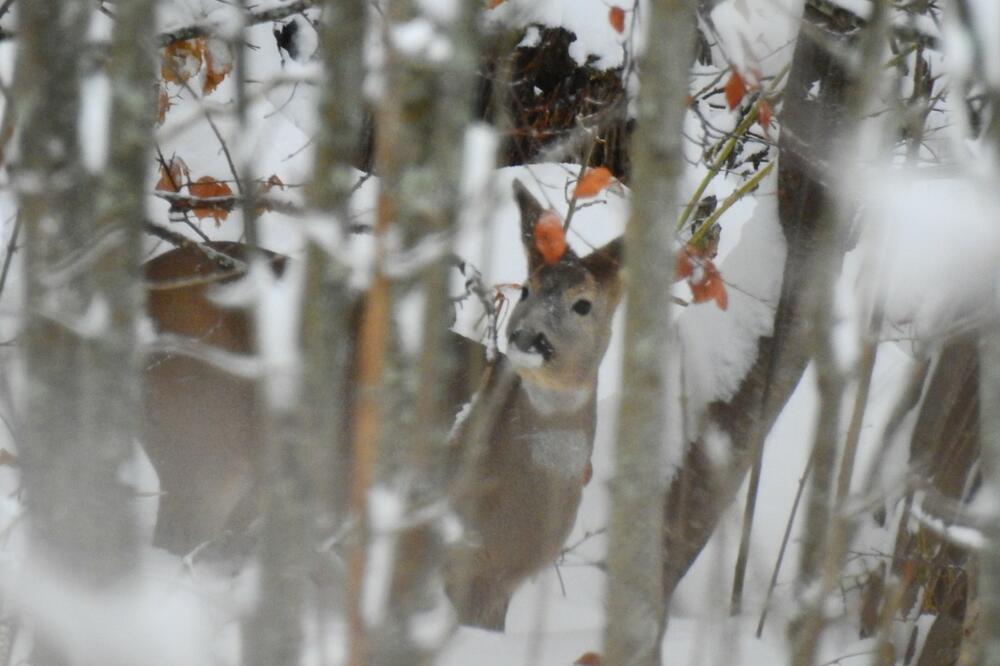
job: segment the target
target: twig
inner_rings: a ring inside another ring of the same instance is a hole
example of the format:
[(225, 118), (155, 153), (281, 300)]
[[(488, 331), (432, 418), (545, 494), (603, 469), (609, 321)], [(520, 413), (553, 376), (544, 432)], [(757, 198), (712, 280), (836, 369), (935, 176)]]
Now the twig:
[(739, 140), (740, 136), (746, 132), (759, 115), (759, 99), (751, 107), (733, 132), (733, 136), (725, 143), (714, 161), (709, 167), (708, 171), (693, 193), (678, 219), (676, 229), (681, 229), (692, 213), (696, 205), (701, 199), (704, 192), (729, 158)]
[(741, 610), (743, 591), (756, 505), (762, 468), (764, 446), (757, 448), (750, 476), (737, 559), (735, 566), (731, 596), (730, 616), (738, 616)]
[(0, 296), (3, 293), (14, 253), (17, 251), (17, 243), (22, 221), (19, 211), (15, 220), (15, 225), (10, 238), (2, 270), (0, 273)]
[(595, 537), (603, 535), (607, 533), (607, 527), (603, 527), (592, 531), (588, 530), (574, 543), (563, 548), (560, 553), (560, 562), (565, 555), (566, 555), (582, 545), (591, 539)]
[(754, 190), (759, 184), (773, 169), (775, 162), (770, 162), (745, 183), (733, 192), (717, 207), (715, 211), (704, 220), (692, 236), (690, 243), (696, 245), (708, 232), (722, 215), (732, 206), (746, 195)]
[(15, 0), (5, 0), (3, 4), (0, 7), (0, 18), (2, 18), (9, 10), (13, 4)]
[(790, 537), (795, 517), (803, 495), (804, 489), (814, 461), (816, 448), (813, 448), (807, 461), (800, 478), (798, 487), (784, 532), (777, 559), (772, 574), (756, 631), (756, 638), (761, 638), (769, 607)]
[[(170, 167), (163, 155), (162, 151), (158, 143), (156, 146), (157, 158), (161, 168), (162, 173), (167, 177), (175, 191), (180, 191), (181, 183), (176, 182)], [(209, 242), (209, 237), (196, 225), (190, 220), (187, 211), (183, 211), (183, 217), (182, 221), (197, 235), (205, 242)]]
[(676, 228), (681, 229), (694, 210), (708, 185), (720, 171), (728, 159), (740, 139), (758, 118), (761, 103), (773, 97), (778, 87), (791, 67), (787, 66), (776, 75), (767, 90), (762, 92), (748, 110), (746, 114), (718, 153), (716, 159), (709, 168), (708, 172), (699, 184), (687, 203), (678, 220)]
[[(171, 206), (170, 212), (185, 212), (210, 209), (230, 212), (238, 206), (245, 206), (249, 203), (246, 196), (231, 195), (201, 196), (159, 190), (153, 192), (153, 196), (170, 202)], [(257, 209), (279, 212), (290, 215), (304, 215), (302, 208), (290, 202), (257, 195), (253, 203)]]
[(195, 249), (225, 269), (238, 270), (246, 270), (245, 263), (236, 258), (219, 251), (205, 244), (193, 240), (168, 228), (147, 220), (144, 224), (144, 231), (170, 243), (177, 247)]
[[(201, 106), (205, 118), (211, 129), (218, 141), (225, 157), (238, 192), (245, 196), (248, 194), (246, 190), (243, 186), (237, 169), (233, 160), (227, 144), (207, 107)], [(195, 99), (200, 99), (198, 95), (189, 84), (185, 82), (184, 86)], [(240, 72), (240, 76), (243, 77), (243, 72)]]
[(867, 339), (863, 342), (860, 366), (860, 380), (847, 436), (838, 479), (836, 500), (839, 506), (843, 507), (849, 490), (865, 412), (867, 406), (878, 348), (877, 336), (882, 327), (883, 313), (880, 303), (872, 314)]
[[(245, 26), (282, 20), (296, 14), (300, 14), (316, 5), (318, 0), (298, 0), (287, 5), (257, 12), (247, 12), (245, 19)], [(173, 31), (162, 33), (157, 37), (158, 45), (162, 48), (177, 42), (211, 35), (214, 31), (213, 27), (206, 25), (190, 25)]]
[(847, 654), (822, 663), (818, 666), (832, 666), (841, 664), (843, 660), (847, 659), (875, 654), (877, 654), (877, 650), (868, 650), (870, 651), (865, 651)]
[[(589, 146), (586, 157), (582, 161), (576, 181), (577, 186), (580, 183), (586, 172), (596, 146), (596, 138), (591, 132)], [(569, 205), (563, 226), (563, 233), (568, 232), (573, 216), (577, 209), (578, 197), (576, 191), (576, 187), (574, 187), (573, 194), (569, 202)]]

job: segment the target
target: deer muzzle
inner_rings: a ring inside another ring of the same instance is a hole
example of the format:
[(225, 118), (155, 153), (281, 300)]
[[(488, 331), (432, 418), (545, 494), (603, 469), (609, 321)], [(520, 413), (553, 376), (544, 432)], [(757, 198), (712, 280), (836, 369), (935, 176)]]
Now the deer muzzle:
[(511, 333), (509, 340), (519, 351), (527, 353), (541, 354), (545, 361), (549, 361), (554, 354), (554, 348), (544, 333), (536, 332), (524, 329), (518, 329)]

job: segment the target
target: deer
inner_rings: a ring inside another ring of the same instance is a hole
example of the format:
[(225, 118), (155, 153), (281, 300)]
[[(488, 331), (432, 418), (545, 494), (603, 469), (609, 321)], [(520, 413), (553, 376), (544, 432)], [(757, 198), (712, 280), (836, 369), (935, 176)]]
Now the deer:
[[(520, 236), (529, 269), (507, 323), (507, 350), (488, 365), (458, 364), (450, 386), (480, 386), (474, 397), (450, 398), (452, 414), (460, 414), (448, 443), (453, 482), (449, 488), (451, 502), (464, 527), (462, 539), (448, 547), (442, 567), (445, 588), (461, 623), (502, 632), (512, 594), (526, 579), (554, 563), (571, 531), (590, 472), (595, 431), (598, 370), (610, 340), (612, 318), (621, 297), (622, 243), (620, 237), (580, 258), (568, 245), (557, 257), (543, 254), (535, 242), (535, 227), (548, 210), (516, 179), (512, 187), (520, 213)], [(263, 475), (258, 466), (261, 436), (254, 428), (254, 383), (182, 354), (152, 354), (145, 373), (146, 423), (143, 444), (160, 481), (162, 494), (153, 544), (181, 554), (225, 531), (244, 529), (254, 515), (253, 492)], [(211, 297), (212, 289), (241, 277), (246, 269), (232, 266), (247, 261), (251, 249), (236, 242), (176, 247), (145, 264), (149, 316), (158, 332), (188, 338), (233, 354), (253, 353), (251, 319), (245, 310), (221, 308)], [(262, 254), (279, 274), (287, 260), (271, 253)], [(473, 342), (454, 333), (455, 349), (465, 353)]]

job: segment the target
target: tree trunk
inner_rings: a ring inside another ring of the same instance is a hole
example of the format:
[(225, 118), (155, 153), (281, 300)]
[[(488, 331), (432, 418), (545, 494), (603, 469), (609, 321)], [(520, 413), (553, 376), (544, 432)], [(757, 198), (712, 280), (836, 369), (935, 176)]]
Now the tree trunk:
[[(982, 334), (980, 345), (980, 381), (979, 388), (982, 407), (979, 411), (981, 422), (981, 464), (983, 479), (983, 486), (980, 492), (993, 494), (1000, 493), (1000, 326), (995, 319)], [(1000, 516), (994, 515), (989, 521), (993, 530), (988, 536), (988, 545), (980, 555), (978, 601), (980, 611), (977, 640), (982, 664), (1000, 663)], [(995, 293), (993, 307), (997, 305)]]
[[(451, 315), (448, 294), (448, 259), (457, 216), (465, 134), (471, 116), (478, 41), (476, 4), (457, 3), (454, 15), (445, 20), (442, 32), (453, 51), (447, 58), (401, 52), (391, 37), (397, 27), (419, 16), (421, 4), (407, 0), (394, 0), (385, 7), (385, 86), (376, 115), (376, 163), (381, 180), (375, 235), (379, 246), (375, 280), (368, 294), (359, 337), (359, 381), (355, 428), (355, 472), (398, 493), (403, 509), (412, 512), (442, 499), (445, 445), (454, 414), (447, 413), (446, 382), (452, 362), (445, 344)], [(432, 570), (441, 560), (440, 530), (433, 524), (424, 524), (389, 534), (384, 527), (372, 538), (393, 551), (387, 597), (371, 617), (357, 619), (351, 634), (361, 642), (353, 651), (352, 663), (413, 665), (431, 662), (435, 648), (415, 642), (410, 627), (412, 617), (435, 604)], [(417, 296), (422, 303), (419, 353), (406, 355), (393, 323), (402, 298)], [(409, 274), (391, 278), (399, 263), (418, 255), (421, 246), (436, 248), (428, 259), (420, 259)], [(368, 524), (363, 484), (356, 478), (355, 508)], [(399, 234), (399, 254), (389, 251), (388, 233)], [(363, 574), (360, 565), (350, 573), (353, 579)]]
[[(982, 492), (995, 499), (1000, 491), (1000, 319), (1000, 292), (995, 284), (987, 310), (987, 322), (981, 335), (979, 349), (979, 412), (981, 423), (981, 470), (983, 481)], [(989, 520), (993, 531), (987, 535), (988, 540), (980, 558), (978, 581), (978, 602), (980, 609), (977, 635), (981, 664), (1000, 663), (1000, 510), (993, 506), (994, 516)], [(1000, 173), (1000, 87), (994, 79), (987, 93), (992, 113), (985, 137), (991, 150), (993, 179)], [(978, 61), (981, 67), (986, 67), (983, 55), (987, 51), (981, 42), (991, 33), (986, 26), (977, 31), (965, 1), (956, 3), (958, 16), (972, 36), (975, 49), (980, 56)], [(980, 75), (985, 82), (990, 79), (984, 70)]]
[(605, 650), (609, 664), (659, 665), (659, 640), (664, 619), (664, 601), (657, 583), (662, 566), (663, 470), (667, 368), (671, 338), (669, 286), (673, 281), (673, 217), (662, 213), (679, 209), (677, 185), (683, 166), (683, 122), (694, 39), (694, 2), (686, 0), (656, 0), (650, 4), (647, 32), (658, 37), (649, 41), (641, 63), (641, 83), (633, 158), (633, 213), (625, 232), (626, 299), (623, 382), (611, 498), (608, 556), (607, 618)]
[[(152, 1), (144, 0), (120, 7), (112, 47), (112, 161), (102, 185), (87, 173), (81, 159), (79, 134), (81, 53), (93, 3), (81, 0), (58, 3), (27, 3), (19, 9), (19, 59), (17, 71), (17, 114), (23, 121), (16, 181), (25, 233), (27, 279), (24, 348), (27, 377), (24, 436), (19, 446), (33, 551), (44, 562), (89, 585), (105, 586), (121, 579), (136, 563), (136, 530), (129, 494), (119, 478), (120, 467), (130, 456), (137, 427), (139, 392), (136, 335), (142, 300), (142, 284), (137, 278), (140, 253), (139, 230), (143, 217), (146, 162), (153, 118)], [(36, 634), (34, 664), (69, 664), (71, 656), (61, 654), (42, 630)], [(97, 211), (92, 203), (95, 188), (99, 194)]]

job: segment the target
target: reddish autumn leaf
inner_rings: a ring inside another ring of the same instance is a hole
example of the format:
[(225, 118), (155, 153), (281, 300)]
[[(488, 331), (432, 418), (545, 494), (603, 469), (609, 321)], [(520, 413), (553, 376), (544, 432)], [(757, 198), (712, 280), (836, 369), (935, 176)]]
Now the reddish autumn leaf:
[(720, 273), (705, 250), (691, 245), (687, 245), (677, 251), (675, 258), (675, 272), (676, 280), (687, 279), (695, 303), (704, 302), (714, 300), (720, 309), (726, 310), (728, 306), (728, 295)]
[(747, 91), (747, 87), (743, 78), (735, 69), (724, 88), (725, 96), (729, 109), (732, 110), (739, 106)]
[(721, 275), (710, 259), (702, 258), (697, 260), (696, 268), (688, 279), (694, 302), (698, 303), (713, 300), (720, 309), (726, 310), (728, 306), (728, 296)]
[[(209, 176), (204, 176), (190, 184), (188, 189), (193, 197), (202, 198), (232, 197), (232, 190), (228, 185)], [(196, 217), (200, 219), (211, 217), (215, 219), (217, 225), (227, 218), (229, 213), (227, 205), (223, 202), (197, 202), (192, 205), (192, 209)]]
[(679, 280), (691, 276), (694, 270), (694, 263), (686, 248), (681, 248), (677, 253), (675, 259), (675, 280)]
[(218, 39), (210, 39), (205, 43), (204, 54), (204, 60), (206, 71), (203, 86), (203, 93), (207, 95), (214, 91), (218, 86), (233, 69), (233, 60), (232, 53), (227, 43)]
[(598, 167), (585, 170), (586, 171), (577, 184), (573, 196), (577, 198), (586, 198), (593, 197), (600, 193), (612, 181), (612, 173), (605, 167)]
[(574, 662), (574, 666), (601, 666), (603, 662), (600, 654), (592, 651), (588, 651), (582, 655)]
[(615, 31), (619, 33), (624, 32), (625, 26), (625, 11), (623, 8), (616, 6), (612, 6), (609, 11), (609, 22)]
[(497, 7), (505, 1), (506, 0), (488, 0), (487, 3), (487, 8), (489, 9), (493, 9)]
[(713, 290), (713, 297), (719, 309), (725, 311), (728, 307), (728, 294), (725, 285), (720, 276)]
[(591, 480), (593, 476), (593, 467), (592, 462), (588, 460), (583, 472), (582, 481), (582, 486), (587, 486)]
[(161, 75), (164, 81), (178, 84), (182, 84), (200, 71), (203, 62), (205, 41), (199, 38), (175, 42), (164, 49), (161, 60)]
[(157, 125), (162, 125), (165, 121), (167, 113), (172, 106), (172, 103), (165, 87), (161, 85), (159, 88), (158, 100), (157, 119)]
[(190, 174), (188, 167), (181, 158), (176, 156), (166, 163), (161, 163), (160, 168), (161, 177), (155, 188), (157, 191), (170, 192), (177, 192), (185, 183)]
[(766, 134), (771, 124), (773, 112), (771, 105), (767, 100), (762, 99), (759, 103), (758, 112), (758, 122)]
[(567, 245), (561, 219), (554, 211), (545, 211), (534, 226), (534, 240), (536, 248), (542, 256), (545, 263), (550, 265), (559, 261), (565, 253)]

